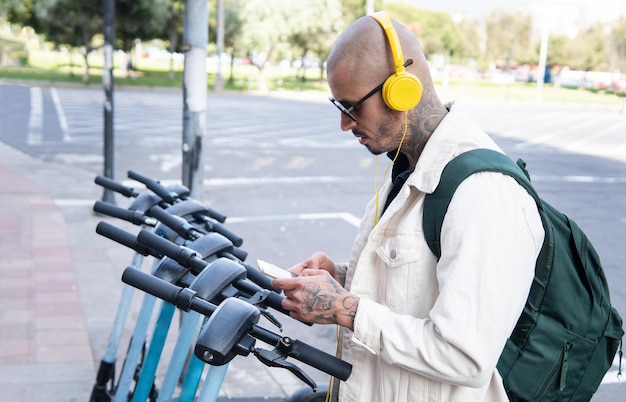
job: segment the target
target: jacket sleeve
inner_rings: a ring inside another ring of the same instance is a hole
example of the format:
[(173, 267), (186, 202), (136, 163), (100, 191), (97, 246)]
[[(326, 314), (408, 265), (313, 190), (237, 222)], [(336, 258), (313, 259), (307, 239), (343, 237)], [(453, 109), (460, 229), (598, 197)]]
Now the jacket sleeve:
[(535, 262), (542, 245), (544, 232), (534, 200), (511, 178), (498, 173), (486, 172), (472, 175), (459, 186), (449, 206), (441, 232), (442, 256), (436, 267), (438, 295), (426, 319), (392, 312), (388, 307), (367, 299), (361, 299), (355, 319), (354, 339), (373, 353), (380, 355), (386, 363), (396, 365), (434, 380), (474, 387), (484, 386), (492, 376), (502, 349), (524, 306), (533, 277)]

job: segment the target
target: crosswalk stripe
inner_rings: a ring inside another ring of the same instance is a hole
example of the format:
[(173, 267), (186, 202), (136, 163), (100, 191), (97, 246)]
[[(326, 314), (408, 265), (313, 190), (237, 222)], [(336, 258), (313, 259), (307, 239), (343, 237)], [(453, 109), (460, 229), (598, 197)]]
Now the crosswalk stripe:
[(42, 89), (39, 87), (30, 87), (30, 111), (28, 128), (27, 141), (28, 145), (38, 145), (42, 143), (43, 133), (42, 135), (43, 123), (43, 98)]

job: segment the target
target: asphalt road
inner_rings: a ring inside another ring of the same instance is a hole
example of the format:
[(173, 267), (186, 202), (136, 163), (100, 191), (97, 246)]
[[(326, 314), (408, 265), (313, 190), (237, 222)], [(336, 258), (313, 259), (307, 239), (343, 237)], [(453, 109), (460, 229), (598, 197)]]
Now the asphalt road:
[[(205, 156), (204, 181), (204, 202), (229, 216), (228, 226), (245, 239), (243, 248), (249, 252), (248, 262), (260, 258), (287, 267), (309, 256), (313, 251), (324, 250), (336, 260), (347, 260), (362, 208), (373, 194), (376, 171), (374, 158), (349, 134), (339, 131), (338, 112), (324, 97), (246, 96), (235, 94), (208, 94), (207, 132), (203, 142)], [(586, 232), (601, 256), (612, 293), (613, 304), (626, 317), (626, 256), (623, 251), (626, 237), (626, 117), (620, 106), (522, 104), (501, 99), (494, 101), (463, 101), (475, 118), (511, 156), (525, 159), (536, 187), (542, 197), (574, 219)], [(0, 141), (37, 158), (70, 166), (97, 175), (103, 171), (103, 91), (98, 88), (60, 88), (0, 84)], [(115, 94), (115, 179), (124, 180), (129, 169), (166, 181), (179, 181), (181, 174), (182, 100), (181, 92), (118, 90)], [(622, 401), (626, 387), (614, 381), (616, 370), (614, 366), (594, 401)], [(319, 326), (313, 331), (296, 324), (288, 329), (332, 348), (335, 331)], [(95, 200), (81, 196), (80, 186), (94, 186), (93, 182), (67, 182), (76, 189), (74, 198), (65, 200), (66, 205), (91, 204)], [(381, 175), (389, 162), (381, 158), (379, 171)], [(106, 334), (101, 334), (100, 345), (106, 344)], [(116, 195), (120, 205), (127, 201)]]

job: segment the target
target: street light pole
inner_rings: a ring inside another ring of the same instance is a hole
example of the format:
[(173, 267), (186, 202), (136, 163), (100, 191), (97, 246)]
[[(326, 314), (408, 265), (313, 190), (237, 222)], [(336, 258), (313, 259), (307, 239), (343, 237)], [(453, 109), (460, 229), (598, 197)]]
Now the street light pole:
[[(115, 33), (115, 0), (103, 0), (103, 33), (105, 42), (104, 45), (104, 65), (102, 77), (103, 88), (105, 95), (105, 99), (103, 107), (104, 117), (104, 176), (114, 180), (114, 147), (113, 124), (114, 108), (113, 91), (114, 87), (113, 76), (113, 49)], [(114, 194), (112, 190), (105, 188), (102, 198), (103, 201), (115, 204)]]
[(550, 28), (548, 19), (550, 2), (551, 1), (547, 0), (543, 5), (541, 29), (541, 40), (537, 80), (536, 104), (540, 104), (542, 101), (543, 91), (547, 61), (547, 57), (549, 37), (549, 32)]
[(208, 0), (186, 0), (184, 12), (183, 42), (184, 60), (183, 85), (183, 121), (182, 156), (182, 183), (191, 190), (191, 197), (202, 201), (202, 193), (204, 163), (202, 141), (206, 128), (207, 80), (206, 62), (208, 39)]
[(217, 35), (216, 39), (217, 45), (217, 71), (215, 84), (214, 89), (220, 91), (218, 90), (223, 90), (224, 86), (223, 84), (222, 69), (222, 61), (224, 49), (224, 0), (218, 0), (217, 21)]

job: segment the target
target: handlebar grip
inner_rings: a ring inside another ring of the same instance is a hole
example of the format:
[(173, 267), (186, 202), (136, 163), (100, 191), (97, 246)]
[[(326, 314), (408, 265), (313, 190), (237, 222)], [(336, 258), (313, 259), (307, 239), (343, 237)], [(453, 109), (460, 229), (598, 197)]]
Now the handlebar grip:
[(167, 211), (180, 216), (184, 216), (191, 214), (195, 219), (199, 219), (206, 221), (207, 217), (222, 223), (224, 223), (226, 219), (225, 215), (207, 206), (198, 200), (191, 198), (186, 198), (183, 202), (175, 204), (170, 208), (176, 208), (172, 211)]
[(351, 373), (352, 365), (336, 357), (318, 349), (296, 339), (293, 343), (289, 352), (289, 356), (294, 358), (308, 365), (316, 368), (332, 376), (344, 381), (348, 379)]
[(257, 268), (251, 265), (242, 262), (247, 271), (247, 278), (261, 287), (279, 293), (282, 291), (274, 287), (271, 282), (273, 279), (263, 273)]
[(122, 282), (141, 290), (167, 302), (173, 304), (175, 304), (177, 297), (181, 290), (181, 288), (177, 286), (133, 267), (128, 267), (123, 271), (122, 278)]
[(127, 209), (116, 206), (116, 205), (101, 201), (96, 201), (93, 207), (93, 210), (98, 213), (104, 214), (113, 217), (118, 218), (137, 225), (142, 225), (147, 223), (145, 215), (141, 212)]
[(111, 190), (123, 195), (128, 198), (133, 198), (139, 195), (133, 188), (123, 185), (119, 183), (114, 180), (102, 175), (95, 176), (94, 182), (99, 185), (103, 187)]
[(163, 256), (158, 251), (142, 245), (138, 242), (136, 237), (130, 233), (116, 227), (106, 222), (100, 221), (96, 227), (96, 233), (108, 238), (129, 248), (144, 256), (150, 255), (160, 259)]
[(149, 231), (142, 229), (137, 236), (137, 241), (151, 249), (153, 249), (171, 258), (180, 264), (185, 267), (201, 270), (205, 268), (208, 264), (196, 255), (194, 251), (188, 248), (180, 246)]
[(146, 185), (146, 187), (161, 197), (165, 202), (170, 203), (174, 203), (178, 196), (176, 193), (172, 192), (156, 180), (143, 175), (132, 170), (127, 171), (127, 176), (132, 179), (140, 182)]
[(122, 274), (122, 281), (127, 284), (143, 291), (167, 302), (186, 312), (193, 310), (209, 318), (216, 309), (215, 305), (198, 297), (195, 291), (187, 287), (182, 288), (133, 267), (127, 267)]
[(151, 191), (146, 191), (139, 194), (132, 202), (127, 208), (145, 213), (153, 206), (164, 202), (160, 196)]
[(232, 242), (234, 246), (239, 247), (243, 244), (243, 238), (239, 236), (227, 228), (223, 225), (219, 223), (207, 223), (208, 229), (216, 232), (222, 235), (227, 238)]
[(206, 207), (206, 211), (207, 215), (211, 218), (221, 223), (225, 222), (227, 218), (227, 216), (211, 208)]
[(245, 261), (248, 255), (248, 252), (238, 247), (233, 247), (232, 254), (234, 257), (241, 261)]
[(173, 183), (175, 184), (168, 185), (167, 188), (170, 192), (171, 193), (176, 193), (179, 198), (184, 199), (188, 198), (190, 194), (190, 189), (187, 187), (179, 183)]
[(149, 209), (148, 213), (152, 216), (158, 220), (163, 224), (171, 229), (181, 236), (186, 237), (189, 232), (195, 230), (185, 219), (171, 213), (156, 205)]
[(274, 346), (279, 342), (287, 342), (287, 355), (308, 365), (316, 368), (332, 376), (345, 381), (349, 378), (352, 368), (351, 364), (325, 352), (298, 340), (290, 338), (283, 337), (258, 325), (254, 325), (250, 332), (252, 336)]

